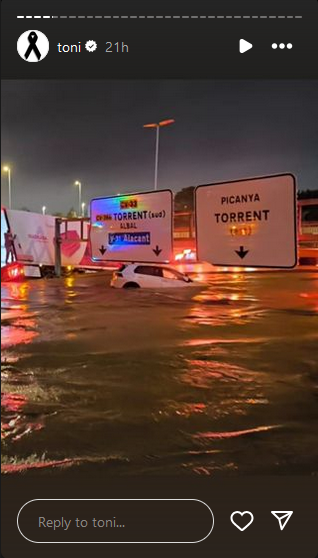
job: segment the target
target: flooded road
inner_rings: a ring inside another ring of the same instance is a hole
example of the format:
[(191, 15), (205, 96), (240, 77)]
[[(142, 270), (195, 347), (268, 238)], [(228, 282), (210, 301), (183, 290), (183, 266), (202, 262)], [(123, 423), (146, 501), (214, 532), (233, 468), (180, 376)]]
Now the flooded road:
[(45, 474), (67, 467), (80, 467), (92, 471), (100, 467), (110, 474), (194, 474), (198, 475), (279, 474), (318, 474), (318, 276), (312, 272), (243, 273), (205, 275), (206, 287), (163, 291), (115, 290), (108, 288), (110, 275), (77, 275), (72, 277), (2, 285), (2, 471), (9, 474), (39, 468)]

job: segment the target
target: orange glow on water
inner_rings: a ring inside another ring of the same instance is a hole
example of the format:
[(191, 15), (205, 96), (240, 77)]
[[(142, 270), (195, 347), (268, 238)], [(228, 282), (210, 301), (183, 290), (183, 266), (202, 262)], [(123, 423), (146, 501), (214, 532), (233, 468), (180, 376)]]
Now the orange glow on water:
[(2, 304), (4, 309), (2, 313), (1, 342), (1, 348), (4, 349), (16, 345), (29, 343), (38, 335), (36, 318), (34, 313), (30, 313), (27, 302), (30, 289), (29, 283), (25, 282), (21, 283), (14, 282), (10, 283), (6, 283), (2, 290)]
[(205, 439), (224, 439), (235, 438), (256, 433), (264, 432), (268, 432), (274, 429), (282, 428), (282, 425), (270, 425), (268, 426), (261, 426), (249, 429), (234, 431), (226, 432), (201, 432), (195, 435), (194, 434), (194, 438)]

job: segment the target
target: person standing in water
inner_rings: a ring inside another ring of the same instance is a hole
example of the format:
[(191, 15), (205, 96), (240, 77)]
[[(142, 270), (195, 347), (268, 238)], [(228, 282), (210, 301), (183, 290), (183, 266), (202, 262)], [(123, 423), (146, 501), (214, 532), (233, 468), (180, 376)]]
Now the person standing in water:
[(14, 260), (15, 255), (14, 248), (14, 241), (16, 237), (16, 235), (11, 235), (13, 234), (9, 231), (4, 234), (5, 241), (6, 259), (6, 264), (10, 263), (9, 262), (10, 256), (11, 258), (11, 264)]

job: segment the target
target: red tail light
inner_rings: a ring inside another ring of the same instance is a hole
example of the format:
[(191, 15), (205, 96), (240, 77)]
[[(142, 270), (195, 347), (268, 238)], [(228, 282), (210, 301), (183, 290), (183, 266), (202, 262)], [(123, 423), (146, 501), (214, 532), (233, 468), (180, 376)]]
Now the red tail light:
[(20, 280), (24, 278), (24, 267), (20, 264), (17, 263), (13, 264), (9, 264), (1, 269), (1, 280), (4, 281), (15, 281)]

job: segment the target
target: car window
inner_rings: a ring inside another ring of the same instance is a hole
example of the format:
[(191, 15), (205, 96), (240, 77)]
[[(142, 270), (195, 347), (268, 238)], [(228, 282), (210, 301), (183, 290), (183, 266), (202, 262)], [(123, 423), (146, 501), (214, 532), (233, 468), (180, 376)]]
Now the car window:
[(162, 269), (158, 267), (154, 266), (139, 266), (135, 268), (135, 273), (145, 275), (151, 276), (162, 277)]
[(180, 273), (175, 270), (174, 270), (167, 268), (162, 268), (163, 276), (164, 278), (169, 279), (180, 280), (184, 280), (184, 276)]

